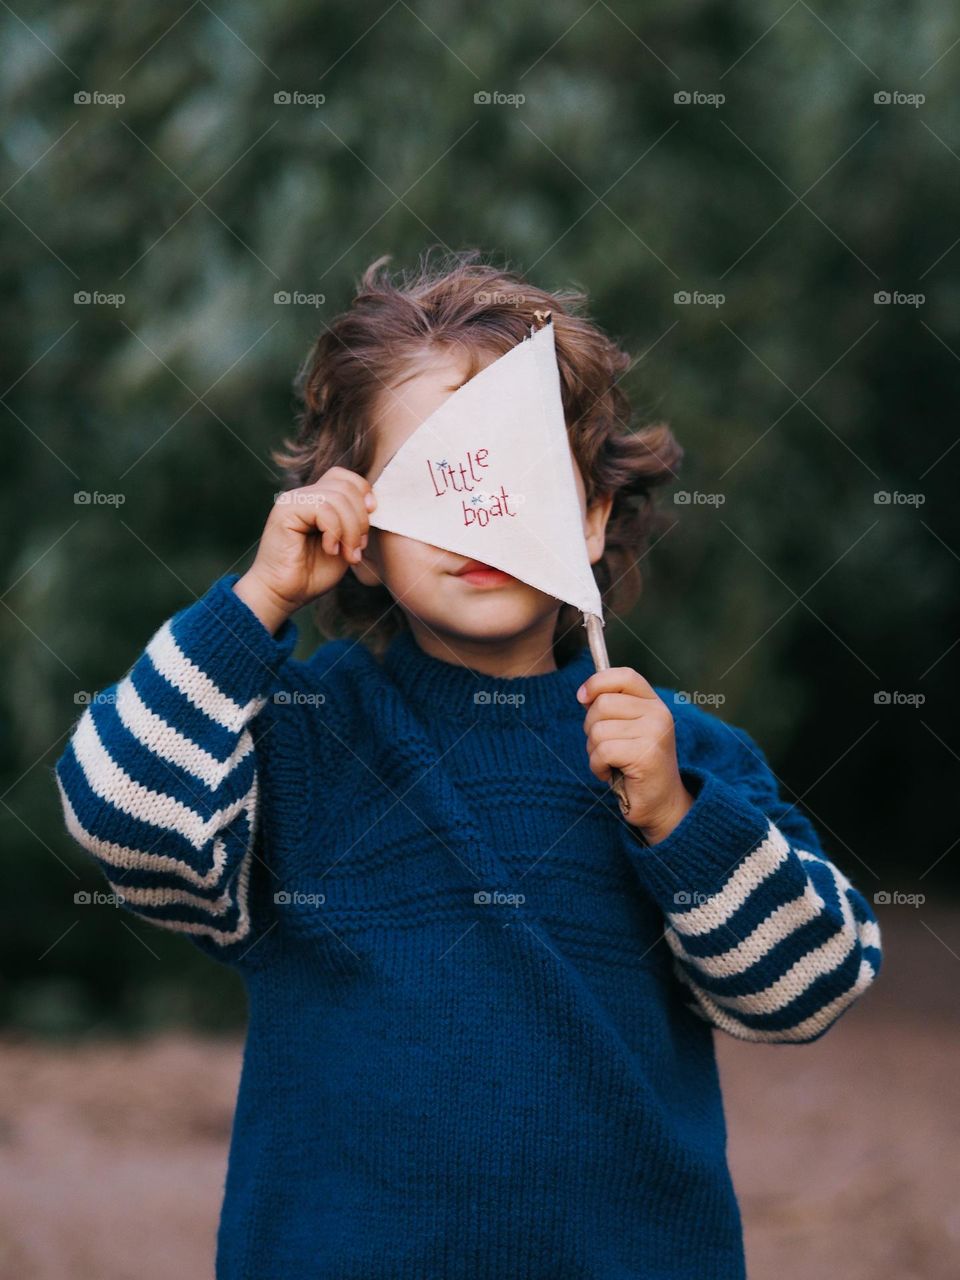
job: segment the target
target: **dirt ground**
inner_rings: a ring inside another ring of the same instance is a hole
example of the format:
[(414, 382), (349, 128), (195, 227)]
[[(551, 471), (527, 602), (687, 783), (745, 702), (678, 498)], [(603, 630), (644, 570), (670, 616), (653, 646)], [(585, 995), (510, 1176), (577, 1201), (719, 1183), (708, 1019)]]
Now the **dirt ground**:
[[(960, 1274), (960, 1000), (960, 911), (890, 907), (881, 918), (886, 963), (880, 981), (819, 1043), (803, 1046), (747, 1045), (718, 1034), (716, 1040), (725, 1092), (732, 1168), (744, 1216), (750, 1280), (955, 1280)], [(241, 1051), (241, 1043), (176, 1035), (137, 1044), (102, 1042), (69, 1048), (41, 1047), (9, 1039), (0, 1043), (0, 1280), (199, 1280), (212, 1276), (215, 1235)]]

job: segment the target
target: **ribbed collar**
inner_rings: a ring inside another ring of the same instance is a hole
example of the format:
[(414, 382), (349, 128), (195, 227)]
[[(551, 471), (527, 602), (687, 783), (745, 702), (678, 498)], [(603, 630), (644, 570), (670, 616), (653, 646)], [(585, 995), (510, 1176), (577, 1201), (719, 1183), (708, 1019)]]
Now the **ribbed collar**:
[(586, 714), (576, 699), (576, 689), (595, 669), (587, 646), (555, 671), (528, 676), (496, 677), (430, 655), (420, 648), (411, 632), (404, 630), (393, 638), (383, 658), (384, 669), (401, 691), (405, 699), (430, 717), (442, 717), (463, 722), (514, 722), (519, 718), (529, 722), (548, 723), (566, 710)]

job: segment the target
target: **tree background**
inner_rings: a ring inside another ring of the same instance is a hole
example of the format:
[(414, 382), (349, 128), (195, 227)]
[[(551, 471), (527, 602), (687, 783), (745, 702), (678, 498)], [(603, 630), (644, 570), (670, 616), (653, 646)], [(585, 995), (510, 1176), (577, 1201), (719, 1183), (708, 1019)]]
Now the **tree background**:
[[(0, 258), (3, 283), (0, 640), (4, 671), (0, 717), (3, 1022), (49, 1035), (182, 1023), (236, 1027), (244, 1015), (240, 981), (183, 941), (107, 907), (76, 906), (73, 894), (104, 882), (64, 829), (52, 770), (88, 694), (121, 677), (163, 620), (201, 594), (219, 574), (247, 565), (280, 480), (267, 454), (292, 425), (291, 379), (316, 333), (349, 303), (357, 276), (381, 252), (408, 267), (428, 245), (479, 248), (548, 288), (583, 287), (595, 319), (637, 358), (625, 380), (639, 423), (665, 417), (687, 451), (680, 483), (664, 496), (669, 526), (647, 559), (647, 591), (631, 617), (609, 627), (612, 655), (657, 683), (725, 698), (717, 713), (759, 739), (787, 794), (808, 810), (831, 856), (864, 892), (956, 893), (957, 841), (951, 798), (960, 750), (953, 693), (958, 657), (958, 210), (957, 13), (929, 0), (878, 4), (606, 3), (477, 8), (461, 4), (309, 5), (302, 0), (185, 0), (182, 11), (84, 0), (3, 13)], [(275, 303), (281, 291), (324, 295), (319, 306)], [(722, 305), (678, 304), (680, 291), (724, 295)], [(301, 657), (318, 643), (307, 613), (299, 615)], [(121, 303), (75, 301), (82, 292), (124, 296)], [(121, 103), (75, 101), (75, 94), (124, 95)], [(122, 503), (78, 502), (81, 493), (121, 495)], [(877, 303), (882, 290), (924, 299)], [(318, 105), (275, 98), (323, 94)]]

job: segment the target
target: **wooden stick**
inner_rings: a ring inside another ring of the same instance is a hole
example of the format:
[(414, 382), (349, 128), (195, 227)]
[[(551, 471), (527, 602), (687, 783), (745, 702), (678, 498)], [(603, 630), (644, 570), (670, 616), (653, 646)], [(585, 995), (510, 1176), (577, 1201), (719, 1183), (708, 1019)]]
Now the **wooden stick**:
[[(611, 665), (608, 656), (604, 637), (602, 620), (594, 614), (584, 613), (584, 619), (590, 651), (597, 671), (608, 669)], [(626, 816), (629, 812), (630, 804), (626, 789), (626, 781), (620, 769), (612, 766), (610, 784), (618, 799), (622, 813)]]
[[(610, 665), (603, 634), (603, 625), (601, 619), (595, 615), (584, 613), (584, 624), (587, 630), (588, 642), (596, 671), (608, 669)], [(630, 804), (626, 789), (626, 782), (621, 770), (614, 767), (611, 771), (610, 785), (618, 799), (622, 813), (628, 815)], [(552, 312), (548, 310), (535, 310), (535, 329), (541, 329), (547, 324), (552, 322)]]

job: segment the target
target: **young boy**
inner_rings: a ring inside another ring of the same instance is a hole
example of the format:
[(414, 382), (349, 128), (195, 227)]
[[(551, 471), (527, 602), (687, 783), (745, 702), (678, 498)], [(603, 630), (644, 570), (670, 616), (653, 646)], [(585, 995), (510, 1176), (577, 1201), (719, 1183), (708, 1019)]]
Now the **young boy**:
[[(127, 910), (185, 936), (241, 974), (249, 994), (249, 1025), (218, 1238), (219, 1280), (736, 1280), (744, 1276), (741, 1221), (725, 1155), (725, 1125), (712, 1039), (714, 1028), (757, 1043), (806, 1043), (821, 1036), (877, 976), (881, 961), (879, 928), (867, 902), (825, 855), (807, 818), (784, 798), (754, 739), (625, 667), (594, 673), (579, 614), (518, 580), (452, 553), (371, 527), (372, 484), (397, 448), (457, 387), (529, 334), (535, 309), (550, 309), (588, 553), (607, 608), (628, 608), (639, 592), (637, 564), (652, 530), (651, 490), (671, 477), (681, 451), (664, 425), (628, 434), (629, 407), (616, 383), (629, 360), (579, 312), (580, 294), (550, 295), (468, 253), (396, 281), (374, 262), (352, 305), (319, 339), (298, 380), (303, 406), (297, 437), (276, 457), (292, 484), (269, 516), (252, 568), (223, 578), (159, 629), (127, 675), (85, 710), (55, 770), (69, 832), (99, 861)], [(298, 662), (293, 613), (317, 600), (322, 623), (347, 633)], [(626, 821), (608, 784), (614, 767), (624, 773), (630, 806)]]

